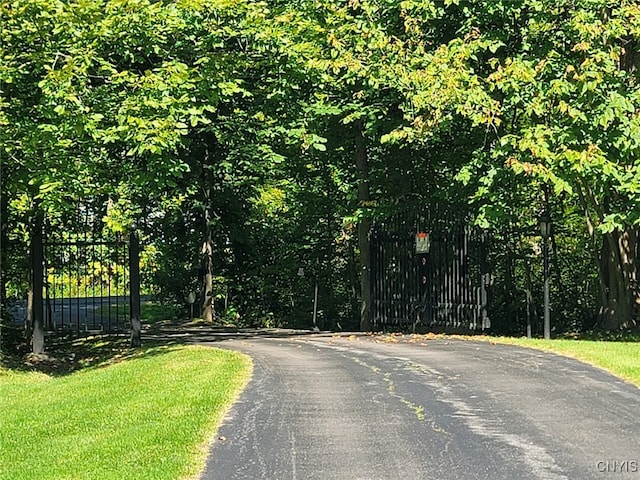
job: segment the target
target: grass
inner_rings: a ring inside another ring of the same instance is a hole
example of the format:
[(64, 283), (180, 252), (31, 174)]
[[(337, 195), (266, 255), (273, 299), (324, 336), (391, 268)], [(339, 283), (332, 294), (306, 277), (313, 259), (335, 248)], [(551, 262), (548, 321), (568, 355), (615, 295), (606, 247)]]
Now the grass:
[(214, 435), (225, 413), (247, 382), (251, 371), (251, 363), (247, 357), (232, 352), (197, 346), (168, 346), (129, 350), (105, 340), (85, 340), (91, 343), (80, 360), (76, 359), (73, 364), (80, 369), (67, 374), (65, 369), (53, 369), (51, 373), (0, 368), (0, 480), (48, 479), (153, 480), (194, 478), (203, 467), (208, 443)]
[(181, 313), (180, 308), (172, 305), (164, 305), (158, 302), (152, 301), (143, 301), (141, 304), (141, 320), (145, 323), (151, 324), (175, 318), (179, 318)]
[[(141, 305), (140, 317), (143, 323), (151, 325), (160, 322), (167, 321), (170, 319), (179, 318), (182, 313), (179, 307), (171, 305), (164, 305), (158, 302), (150, 300), (142, 300)], [(109, 316), (123, 318), (128, 318), (130, 314), (130, 307), (127, 302), (126, 304), (113, 304), (109, 306), (100, 306), (95, 309), (95, 314), (98, 316), (108, 317)]]
[(623, 341), (564, 339), (555, 339), (549, 340), (506, 337), (481, 337), (487, 340), (498, 343), (505, 343), (548, 351), (575, 358), (590, 364), (604, 369), (623, 379), (640, 387), (640, 342), (634, 341)]

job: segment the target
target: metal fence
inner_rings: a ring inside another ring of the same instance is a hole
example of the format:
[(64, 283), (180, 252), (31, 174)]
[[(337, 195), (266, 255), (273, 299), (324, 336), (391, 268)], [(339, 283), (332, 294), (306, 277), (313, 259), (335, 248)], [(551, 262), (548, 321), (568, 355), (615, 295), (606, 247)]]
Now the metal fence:
[(45, 329), (51, 331), (73, 331), (79, 333), (116, 332), (128, 329), (130, 318), (130, 282), (129, 245), (127, 241), (121, 239), (103, 240), (92, 240), (85, 235), (82, 239), (44, 242), (44, 276), (43, 280), (44, 292), (43, 318)]
[(375, 225), (370, 237), (371, 253), (371, 318), (375, 329), (393, 326), (444, 330), (448, 329), (477, 331), (491, 328), (488, 313), (488, 299), (489, 271), (487, 261), (487, 235), (480, 230), (467, 225), (435, 221), (415, 215), (399, 215)]

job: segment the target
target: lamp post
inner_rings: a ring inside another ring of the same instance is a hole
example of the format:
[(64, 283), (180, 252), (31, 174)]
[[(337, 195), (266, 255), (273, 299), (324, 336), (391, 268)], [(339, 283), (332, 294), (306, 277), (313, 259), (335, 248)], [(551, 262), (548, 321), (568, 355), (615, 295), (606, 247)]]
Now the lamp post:
[(550, 308), (549, 285), (549, 261), (548, 240), (551, 234), (552, 223), (549, 213), (545, 210), (540, 217), (539, 222), (543, 243), (543, 266), (544, 288), (544, 340), (550, 340)]

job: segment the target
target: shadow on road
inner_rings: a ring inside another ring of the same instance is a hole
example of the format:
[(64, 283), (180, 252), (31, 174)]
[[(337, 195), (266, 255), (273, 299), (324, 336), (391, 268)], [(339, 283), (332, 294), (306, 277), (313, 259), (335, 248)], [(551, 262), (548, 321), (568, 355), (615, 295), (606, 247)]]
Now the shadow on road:
[(332, 333), (309, 330), (266, 328), (240, 328), (211, 326), (186, 323), (182, 324), (154, 325), (143, 332), (143, 342), (149, 342), (165, 344), (181, 344), (212, 343), (235, 339), (246, 339), (258, 337), (269, 338), (286, 338), (309, 335), (332, 335)]
[[(56, 376), (67, 375), (80, 370), (105, 366), (125, 360), (159, 353), (180, 345), (211, 344), (233, 339), (246, 339), (258, 337), (267, 338), (285, 338), (309, 335), (334, 335), (331, 333), (306, 330), (280, 329), (237, 328), (205, 325), (193, 322), (161, 322), (145, 326), (142, 336), (142, 349), (130, 348), (129, 333), (80, 336), (71, 335), (47, 337), (46, 354), (38, 355), (30, 354), (28, 342), (23, 338), (22, 343), (12, 354), (0, 355), (0, 368), (18, 371), (37, 371)], [(16, 330), (20, 335), (24, 332)]]

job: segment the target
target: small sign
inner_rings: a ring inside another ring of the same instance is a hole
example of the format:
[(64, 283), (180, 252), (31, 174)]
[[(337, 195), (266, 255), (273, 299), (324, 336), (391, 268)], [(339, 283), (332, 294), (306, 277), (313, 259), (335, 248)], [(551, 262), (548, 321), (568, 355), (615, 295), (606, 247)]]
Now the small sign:
[(429, 252), (430, 248), (430, 241), (429, 234), (425, 232), (420, 232), (416, 234), (416, 253), (420, 254), (424, 254)]
[(196, 295), (194, 292), (190, 292), (187, 298), (189, 304), (194, 304), (196, 300)]

